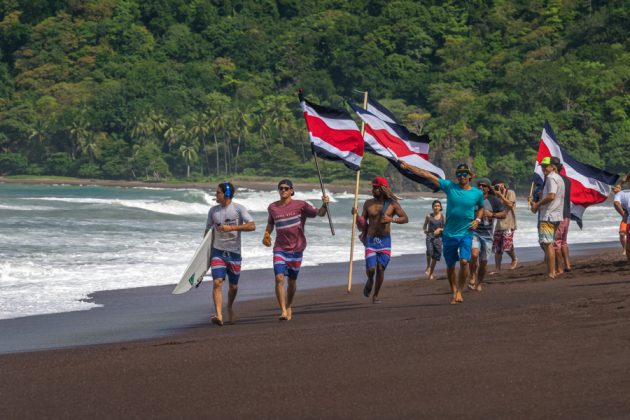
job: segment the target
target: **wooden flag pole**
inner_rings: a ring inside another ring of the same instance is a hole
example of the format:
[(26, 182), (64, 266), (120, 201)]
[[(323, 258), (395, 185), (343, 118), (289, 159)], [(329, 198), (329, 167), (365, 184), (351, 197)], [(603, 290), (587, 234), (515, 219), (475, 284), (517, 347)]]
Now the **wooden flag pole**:
[[(322, 195), (326, 195), (324, 186), (319, 165), (317, 155), (313, 147), (312, 143), (311, 142), (311, 147), (312, 153), (314, 158), (319, 179), (321, 188), (322, 190)], [(335, 233), (334, 227), (333, 225), (329, 207), (328, 203), (324, 202), (324, 205), (327, 211), (327, 214), (331, 231), (331, 233), (334, 237)]]
[[(353, 263), (354, 248), (356, 231), (356, 222), (358, 215), (358, 199), (360, 179), (360, 168), (356, 173), (355, 194), (353, 208), (357, 209), (357, 213), (353, 214), (351, 232), (350, 253), (348, 273), (347, 293), (351, 292), (352, 285)], [(368, 95), (368, 91), (365, 91), (363, 105), (364, 109), (367, 109)], [(364, 136), (365, 128), (364, 122), (362, 122), (361, 127), (361, 133), (362, 137)]]
[(532, 197), (534, 186), (534, 182), (532, 181), (530, 189), (530, 192), (528, 198), (528, 209), (532, 210), (531, 209), (531, 208), (533, 197)]

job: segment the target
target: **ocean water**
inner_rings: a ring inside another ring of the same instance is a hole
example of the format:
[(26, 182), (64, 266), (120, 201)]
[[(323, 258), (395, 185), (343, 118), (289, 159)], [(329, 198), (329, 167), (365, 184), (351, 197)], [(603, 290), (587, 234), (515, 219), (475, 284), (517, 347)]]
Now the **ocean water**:
[[(202, 238), (208, 209), (214, 204), (213, 192), (189, 189), (128, 188), (92, 186), (0, 184), (0, 319), (39, 314), (91, 309), (97, 305), (86, 301), (88, 294), (96, 291), (157, 285), (176, 284)], [(331, 236), (327, 217), (308, 220), (306, 228), (308, 243), (303, 265), (316, 265), (328, 262), (344, 262), (349, 258), (353, 193), (331, 193), (330, 207), (337, 235)], [(243, 270), (272, 267), (271, 249), (261, 245), (262, 233), (266, 224), (268, 204), (277, 199), (277, 192), (239, 189), (234, 200), (249, 209), (257, 225), (256, 232), (243, 233)], [(409, 225), (393, 225), (393, 255), (424, 253), (425, 249), (422, 224), (434, 198), (414, 198), (401, 201), (410, 218)], [(609, 203), (591, 207), (586, 211), (583, 232), (573, 223), (569, 235), (570, 243), (618, 240), (619, 217)], [(524, 201), (517, 204), (518, 229), (515, 239), (516, 246), (532, 246), (537, 244), (536, 217), (528, 211)], [(295, 198), (309, 200), (319, 207), (321, 191), (296, 191)], [(363, 248), (357, 239), (354, 256), (356, 260), (363, 259)], [(359, 206), (369, 197), (361, 194)]]

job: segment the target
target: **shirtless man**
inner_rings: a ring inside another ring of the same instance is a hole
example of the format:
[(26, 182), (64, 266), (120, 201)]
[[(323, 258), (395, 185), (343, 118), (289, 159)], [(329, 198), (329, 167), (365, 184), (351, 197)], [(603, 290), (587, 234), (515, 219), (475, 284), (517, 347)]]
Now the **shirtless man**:
[[(391, 244), (390, 229), (391, 223), (402, 224), (408, 223), (408, 218), (395, 196), (391, 191), (387, 180), (382, 177), (376, 177), (372, 182), (372, 194), (374, 198), (367, 200), (364, 204), (361, 216), (357, 218), (357, 224), (362, 233), (360, 237), (365, 246), (366, 273), (368, 278), (364, 288), (364, 296), (369, 297), (373, 289), (372, 303), (376, 304), (381, 302), (378, 297), (384, 278), (384, 273), (391, 256)], [(357, 208), (352, 208), (352, 214), (356, 214)], [(374, 281), (376, 275), (376, 283)]]
[[(439, 178), (427, 171), (400, 161), (402, 168), (428, 180), (441, 189), (447, 196), (446, 224), (442, 233), (443, 239), (443, 253), (447, 267), (447, 271), (452, 293), (451, 304), (458, 304), (463, 302), (462, 292), (469, 272), (469, 261), (471, 260), (473, 233), (477, 228), (484, 214), (484, 197), (482, 191), (472, 187), (471, 182), (473, 173), (466, 164), (459, 164), (456, 170), (457, 183), (444, 179)], [(459, 260), (460, 266), (458, 275), (456, 275), (455, 266)]]
[[(615, 193), (614, 200), (614, 207), (617, 212), (623, 217), (626, 224), (626, 233), (625, 237), (626, 241), (626, 246), (625, 248), (628, 264), (630, 264), (630, 249), (629, 245), (630, 241), (630, 190), (622, 190)], [(630, 173), (628, 173), (624, 179), (628, 186), (630, 186)]]

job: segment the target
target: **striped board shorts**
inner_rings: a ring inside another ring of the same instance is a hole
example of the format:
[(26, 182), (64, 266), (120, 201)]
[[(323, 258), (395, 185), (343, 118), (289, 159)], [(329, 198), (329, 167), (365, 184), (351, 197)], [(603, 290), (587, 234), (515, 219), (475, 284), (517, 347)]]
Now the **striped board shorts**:
[(387, 236), (377, 237), (367, 236), (365, 247), (365, 254), (366, 268), (370, 269), (379, 264), (385, 269), (390, 261), (391, 255), (391, 238), (388, 234)]
[(297, 279), (301, 266), (303, 256), (303, 252), (273, 251), (273, 258), (274, 274), (277, 275), (282, 274), (289, 277), (291, 279)]
[(220, 250), (212, 248), (211, 255), (211, 261), (210, 265), (213, 279), (226, 279), (226, 274), (230, 284), (237, 285), (240, 277), (241, 266), (242, 258), (240, 254), (232, 252)]
[(551, 244), (555, 242), (555, 234), (558, 226), (560, 222), (540, 221), (538, 223), (538, 229), (539, 243), (544, 244)]

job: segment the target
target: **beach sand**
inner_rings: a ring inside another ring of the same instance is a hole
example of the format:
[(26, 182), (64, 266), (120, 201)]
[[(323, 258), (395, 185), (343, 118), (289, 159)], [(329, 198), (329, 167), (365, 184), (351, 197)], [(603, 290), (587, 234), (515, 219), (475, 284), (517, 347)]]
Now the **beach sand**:
[(238, 324), (221, 328), (199, 321), (175, 335), (152, 339), (0, 356), (0, 400), (3, 418), (367, 418), (544, 418), (626, 418), (630, 413), (630, 267), (618, 253), (609, 249), (605, 253), (574, 258), (574, 270), (553, 281), (543, 280), (544, 265), (534, 262), (489, 278), (484, 292), (467, 292), (461, 305), (449, 306), (450, 294), (446, 280), (386, 281), (381, 294), (383, 305), (373, 305), (361, 295), (359, 282), (350, 295), (338, 287), (297, 292), (292, 322), (279, 322), (277, 304), (272, 297), (238, 303)]

